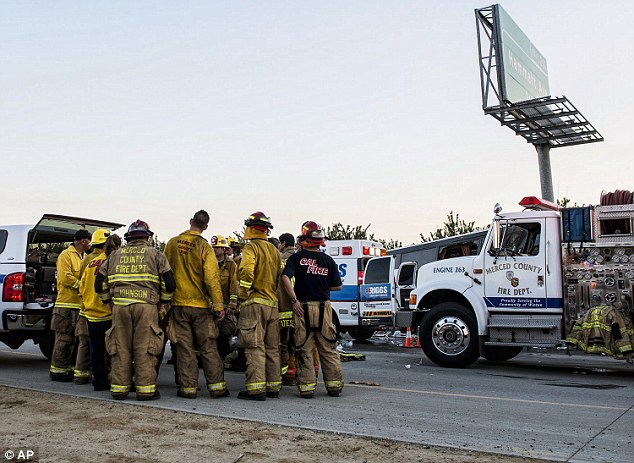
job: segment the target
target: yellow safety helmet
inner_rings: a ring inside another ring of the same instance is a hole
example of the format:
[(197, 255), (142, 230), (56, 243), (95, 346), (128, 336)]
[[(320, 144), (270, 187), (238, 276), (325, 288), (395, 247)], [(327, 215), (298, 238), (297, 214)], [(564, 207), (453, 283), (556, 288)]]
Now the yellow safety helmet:
[(237, 248), (236, 247), (241, 249), (243, 247), (243, 243), (242, 243), (238, 240), (234, 238), (229, 237), (227, 240), (228, 245), (233, 248)]
[(109, 231), (105, 229), (98, 229), (92, 234), (91, 243), (92, 245), (96, 245), (105, 243), (107, 239), (110, 235), (110, 231)]
[(213, 247), (217, 247), (228, 248), (230, 247), (227, 240), (224, 236), (220, 235), (213, 235), (211, 239), (211, 244)]

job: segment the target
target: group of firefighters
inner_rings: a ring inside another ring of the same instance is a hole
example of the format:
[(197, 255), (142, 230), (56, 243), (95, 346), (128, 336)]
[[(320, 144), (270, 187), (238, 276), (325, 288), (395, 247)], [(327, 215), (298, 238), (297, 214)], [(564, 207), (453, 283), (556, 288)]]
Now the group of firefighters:
[[(224, 360), (246, 358), (245, 389), (238, 393), (238, 398), (259, 401), (278, 397), (283, 384), (296, 384), (302, 398), (313, 398), (317, 384), (315, 363), (320, 362), (327, 395), (338, 398), (343, 387), (342, 369), (336, 347), (337, 332), (330, 303), (330, 291), (340, 289), (342, 282), (334, 259), (319, 250), (326, 240), (322, 228), (312, 220), (305, 222), (297, 239), (298, 251), (293, 235), (287, 232), (277, 239), (269, 237), (273, 224), (263, 212), (254, 212), (245, 221), (244, 247), (219, 235), (212, 236), (210, 244), (201, 234), (208, 228), (210, 218), (206, 211), (200, 209), (189, 221), (189, 229), (168, 241), (163, 253), (149, 243), (153, 233), (146, 222), (138, 220), (131, 224), (124, 236), (125, 246), (119, 236), (100, 228), (91, 235), (85, 228), (76, 232), (73, 243), (60, 254), (57, 261), (57, 295), (51, 325), (56, 335), (50, 370), (50, 380), (93, 385), (95, 390), (110, 390), (114, 399), (125, 399), (130, 392), (136, 392), (137, 401), (160, 399), (156, 381), (168, 338), (171, 344), (179, 398), (197, 398), (200, 363), (203, 370), (207, 390), (213, 399), (230, 396), (224, 376)], [(231, 345), (237, 333), (237, 346)]]

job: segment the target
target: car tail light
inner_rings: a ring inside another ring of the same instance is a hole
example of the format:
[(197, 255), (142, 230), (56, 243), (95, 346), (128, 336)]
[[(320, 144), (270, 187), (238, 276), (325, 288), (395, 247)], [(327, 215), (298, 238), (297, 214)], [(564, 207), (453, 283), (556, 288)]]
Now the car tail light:
[(347, 246), (343, 246), (345, 247), (342, 247), (342, 255), (352, 255), (353, 251), (352, 247)]
[(25, 272), (20, 272), (7, 275), (4, 280), (3, 293), (3, 302), (24, 302), (24, 286)]
[(387, 250), (385, 249), (381, 249), (380, 251), (380, 255), (382, 256), (386, 256), (387, 254)]
[(358, 283), (359, 285), (363, 284), (364, 275), (364, 271), (363, 270), (359, 270), (358, 273)]
[(363, 246), (362, 249), (362, 254), (365, 255), (370, 255), (370, 248), (367, 246)]

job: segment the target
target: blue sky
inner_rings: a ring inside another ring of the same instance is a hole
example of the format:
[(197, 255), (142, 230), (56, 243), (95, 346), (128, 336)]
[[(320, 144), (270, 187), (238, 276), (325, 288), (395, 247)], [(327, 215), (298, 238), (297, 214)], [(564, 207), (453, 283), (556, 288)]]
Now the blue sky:
[[(4, 1), (0, 6), (1, 105), (0, 128), (2, 223), (33, 223), (45, 212), (129, 222), (142, 217), (165, 240), (186, 228), (192, 213), (203, 207), (213, 216), (208, 235), (239, 230), (246, 215), (260, 209), (272, 217), (275, 234), (298, 233), (302, 221), (367, 225), (379, 237), (411, 243), (441, 225), (450, 209), (482, 226), (489, 222), (495, 202), (512, 211), (521, 197), (541, 193), (535, 149), (482, 112), (474, 9), (490, 4), (470, 1), (393, 1), (249, 2), (124, 2)], [(506, 1), (501, 4), (547, 59), (552, 95), (566, 95), (605, 137), (605, 142), (557, 149), (551, 151), (555, 195), (581, 203), (598, 203), (601, 190), (633, 189), (630, 132), (633, 91), (634, 2), (558, 1)]]

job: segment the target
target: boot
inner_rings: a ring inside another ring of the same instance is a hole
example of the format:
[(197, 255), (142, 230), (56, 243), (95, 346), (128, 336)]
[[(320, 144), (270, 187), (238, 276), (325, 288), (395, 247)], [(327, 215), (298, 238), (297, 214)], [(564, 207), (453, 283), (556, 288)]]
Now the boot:
[(214, 393), (210, 392), (210, 397), (214, 399), (222, 398), (231, 396), (230, 395), (230, 391), (227, 389), (225, 389), (225, 390), (219, 393)]
[(50, 376), (51, 381), (66, 382), (73, 382), (74, 380), (74, 376), (72, 371), (68, 373), (51, 373)]
[(74, 378), (74, 384), (79, 385), (83, 385), (88, 384), (92, 382), (92, 379), (88, 377), (76, 377), (78, 378)]
[(241, 399), (247, 400), (264, 401), (266, 400), (266, 394), (262, 392), (263, 393), (250, 394), (246, 391), (240, 391), (238, 394), (238, 398)]
[(177, 392), (177, 396), (180, 397), (190, 399), (196, 399), (197, 397), (197, 393), (187, 393), (183, 391), (183, 390), (179, 388)]
[(147, 401), (156, 400), (160, 398), (160, 392), (156, 389), (155, 392), (151, 394), (137, 394), (137, 400), (140, 401)]

